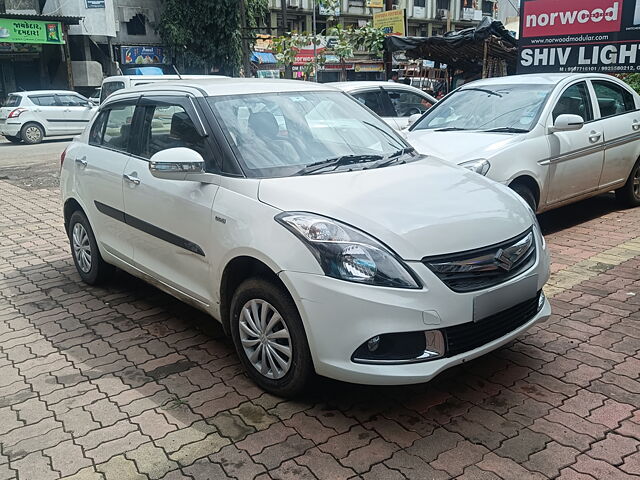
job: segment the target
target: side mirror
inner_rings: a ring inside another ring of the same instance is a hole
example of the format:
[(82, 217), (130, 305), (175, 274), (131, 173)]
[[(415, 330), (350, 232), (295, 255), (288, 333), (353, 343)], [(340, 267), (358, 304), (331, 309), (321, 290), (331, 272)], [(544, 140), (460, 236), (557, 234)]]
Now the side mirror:
[(551, 133), (555, 132), (570, 131), (576, 131), (582, 129), (584, 125), (584, 120), (581, 116), (572, 114), (562, 114), (557, 117), (552, 128), (551, 129)]
[(159, 151), (150, 158), (149, 165), (150, 173), (157, 178), (171, 180), (181, 180), (198, 181), (197, 177), (205, 172), (205, 164), (204, 160), (200, 154), (194, 150), (183, 147), (177, 147)]
[(422, 114), (418, 113), (414, 114), (413, 114), (409, 117), (408, 122), (406, 128), (408, 128), (410, 127), (419, 120), (422, 116)]

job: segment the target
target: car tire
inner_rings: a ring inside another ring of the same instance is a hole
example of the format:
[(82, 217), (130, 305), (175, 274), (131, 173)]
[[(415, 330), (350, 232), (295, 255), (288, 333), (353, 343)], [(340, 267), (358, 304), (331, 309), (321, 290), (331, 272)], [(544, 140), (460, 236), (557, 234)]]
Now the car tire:
[(100, 254), (94, 234), (86, 216), (82, 211), (76, 210), (71, 216), (69, 223), (69, 236), (71, 251), (76, 268), (82, 280), (89, 285), (97, 285), (102, 283), (110, 277), (115, 268), (104, 261)]
[(41, 143), (44, 137), (44, 131), (42, 127), (36, 123), (31, 122), (24, 125), (21, 130), (21, 137), (26, 144), (37, 144)]
[(520, 183), (518, 183), (511, 185), (511, 189), (516, 192), (519, 196), (523, 198), (533, 211), (536, 212), (537, 210), (537, 203), (534, 194), (529, 187)]
[(298, 310), (292, 298), (283, 288), (267, 280), (255, 278), (244, 281), (235, 291), (230, 306), (230, 324), (233, 341), (239, 357), (249, 377), (265, 391), (281, 397), (293, 397), (303, 392), (314, 371), (306, 336)]
[(22, 139), (18, 136), (13, 136), (5, 135), (5, 138), (10, 142), (16, 144), (18, 144), (22, 142)]
[(627, 181), (624, 186), (616, 190), (615, 192), (617, 200), (625, 206), (630, 207), (635, 207), (640, 206), (640, 158), (635, 164), (631, 172)]

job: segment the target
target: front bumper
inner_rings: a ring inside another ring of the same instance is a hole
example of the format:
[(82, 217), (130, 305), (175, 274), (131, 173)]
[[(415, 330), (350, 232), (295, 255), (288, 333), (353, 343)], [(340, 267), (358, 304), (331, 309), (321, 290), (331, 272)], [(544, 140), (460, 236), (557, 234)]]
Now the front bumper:
[(354, 363), (351, 358), (354, 351), (371, 337), (388, 333), (411, 332), (440, 329), (473, 321), (474, 298), (489, 291), (500, 295), (499, 291), (537, 273), (538, 290), (542, 289), (549, 277), (549, 259), (542, 249), (535, 265), (520, 276), (493, 288), (479, 292), (455, 293), (444, 285), (429, 269), (419, 262), (408, 263), (422, 280), (425, 288), (418, 290), (409, 290), (369, 286), (337, 280), (325, 276), (287, 271), (281, 272), (280, 276), (295, 300), (303, 321), (316, 372), (321, 375), (340, 380), (355, 383), (385, 385), (408, 384), (426, 382), (444, 370), (485, 354), (509, 342), (536, 323), (547, 319), (551, 313), (550, 305), (546, 298), (541, 309), (525, 323), (501, 337), (460, 354), (423, 362), (391, 365)]

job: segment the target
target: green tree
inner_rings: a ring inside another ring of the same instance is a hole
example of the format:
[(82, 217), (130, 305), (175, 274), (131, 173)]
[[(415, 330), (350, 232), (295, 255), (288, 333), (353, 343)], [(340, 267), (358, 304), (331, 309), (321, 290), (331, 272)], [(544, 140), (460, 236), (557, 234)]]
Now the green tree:
[[(243, 51), (243, 36), (251, 45), (255, 36), (255, 29), (268, 11), (268, 0), (163, 0), (164, 6), (159, 28), (159, 32), (165, 43), (174, 48), (176, 55), (184, 58), (186, 65), (203, 67), (207, 70), (211, 67), (218, 67), (223, 74), (238, 75), (243, 62), (243, 55), (247, 55), (249, 51)], [(246, 22), (243, 26), (241, 2), (244, 2)]]

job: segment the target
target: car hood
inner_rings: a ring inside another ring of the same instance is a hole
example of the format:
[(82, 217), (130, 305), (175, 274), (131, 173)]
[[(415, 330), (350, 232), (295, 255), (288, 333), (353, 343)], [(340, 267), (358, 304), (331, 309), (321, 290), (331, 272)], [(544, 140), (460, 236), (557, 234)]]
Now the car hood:
[(416, 162), (377, 169), (261, 180), (258, 194), (259, 200), (283, 211), (302, 211), (316, 213), (345, 222), (370, 234), (386, 244), (405, 260), (418, 260), (427, 256), (471, 250), (504, 241), (521, 233), (532, 225), (532, 217), (523, 203), (507, 188), (469, 171), (430, 156)]
[(458, 164), (473, 160), (489, 158), (501, 151), (523, 141), (526, 136), (521, 134), (492, 133), (456, 131), (440, 132), (433, 130), (415, 130), (407, 133), (407, 139), (420, 153), (437, 156), (450, 162)]

